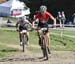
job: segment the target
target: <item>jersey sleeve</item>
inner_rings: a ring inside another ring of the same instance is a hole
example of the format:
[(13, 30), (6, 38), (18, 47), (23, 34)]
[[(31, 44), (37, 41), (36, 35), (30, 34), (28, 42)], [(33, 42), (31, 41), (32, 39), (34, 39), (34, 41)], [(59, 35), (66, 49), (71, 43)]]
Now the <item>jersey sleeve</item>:
[(49, 17), (49, 18), (53, 20), (54, 18), (52, 14), (48, 12), (47, 13)]
[(34, 20), (35, 18), (35, 20), (39, 18), (39, 14), (36, 14)]

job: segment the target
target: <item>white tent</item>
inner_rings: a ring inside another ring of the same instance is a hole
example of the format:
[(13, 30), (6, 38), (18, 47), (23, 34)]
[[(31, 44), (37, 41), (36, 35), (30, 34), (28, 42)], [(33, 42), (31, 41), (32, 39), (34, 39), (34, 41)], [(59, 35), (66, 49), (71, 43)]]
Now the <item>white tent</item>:
[(0, 4), (0, 16), (5, 16), (18, 17), (30, 14), (30, 10), (24, 3), (17, 0), (10, 0), (4, 3)]

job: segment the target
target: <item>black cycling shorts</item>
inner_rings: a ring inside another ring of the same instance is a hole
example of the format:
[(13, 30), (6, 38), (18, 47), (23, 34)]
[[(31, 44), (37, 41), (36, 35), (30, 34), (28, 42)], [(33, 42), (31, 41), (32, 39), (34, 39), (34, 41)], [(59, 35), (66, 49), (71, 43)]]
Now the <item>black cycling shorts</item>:
[(27, 28), (23, 26), (19, 26), (19, 30), (22, 31), (23, 30), (27, 30)]
[(48, 23), (44, 23), (40, 22), (38, 24), (38, 29), (41, 28), (42, 28), (46, 27), (47, 29), (47, 33), (49, 31), (48, 27)]

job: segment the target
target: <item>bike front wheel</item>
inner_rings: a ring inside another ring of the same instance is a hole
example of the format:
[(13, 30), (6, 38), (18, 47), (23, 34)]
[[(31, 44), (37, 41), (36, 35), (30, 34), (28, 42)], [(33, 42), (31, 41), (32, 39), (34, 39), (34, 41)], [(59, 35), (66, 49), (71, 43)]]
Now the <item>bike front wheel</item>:
[(27, 38), (26, 34), (23, 34), (22, 37), (22, 43), (23, 53), (25, 50), (25, 46), (27, 43)]
[(47, 40), (46, 36), (43, 36), (42, 41), (43, 46), (42, 44), (42, 46), (43, 56), (47, 58), (45, 59), (48, 60), (48, 49), (47, 44)]

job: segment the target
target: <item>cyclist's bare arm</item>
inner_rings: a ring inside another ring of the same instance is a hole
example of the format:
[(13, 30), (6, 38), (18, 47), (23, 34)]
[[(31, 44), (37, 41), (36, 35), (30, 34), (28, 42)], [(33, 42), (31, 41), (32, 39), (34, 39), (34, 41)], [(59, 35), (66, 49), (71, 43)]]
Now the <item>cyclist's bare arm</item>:
[(32, 25), (29, 21), (28, 24), (32, 26)]
[(32, 26), (32, 25), (29, 20), (25, 20), (25, 24), (26, 23)]
[(56, 18), (54, 18), (51, 14), (50, 17), (54, 22), (54, 26), (56, 26)]
[(17, 21), (16, 26), (16, 30), (18, 30), (19, 21), (18, 23)]
[(32, 23), (32, 27), (34, 28), (35, 23), (35, 19)]

